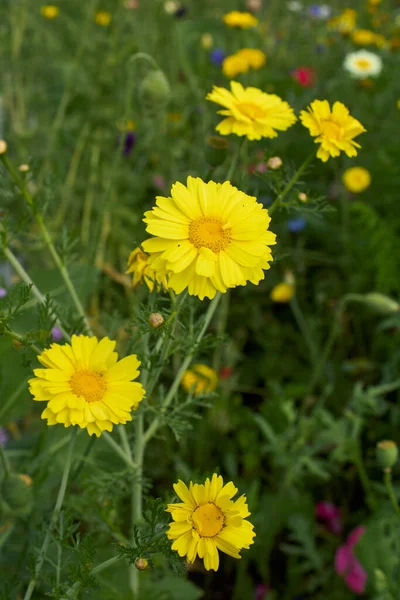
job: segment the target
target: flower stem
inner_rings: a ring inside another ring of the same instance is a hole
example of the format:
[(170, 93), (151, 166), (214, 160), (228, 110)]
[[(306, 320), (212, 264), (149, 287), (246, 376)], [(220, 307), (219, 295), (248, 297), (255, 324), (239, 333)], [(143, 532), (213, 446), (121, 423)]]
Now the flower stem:
[(6, 477), (8, 477), (11, 473), (7, 458), (5, 454), (4, 449), (0, 443), (0, 464), (1, 464), (4, 471)]
[(233, 155), (232, 161), (229, 168), (226, 178), (227, 181), (230, 181), (232, 178), (236, 169), (239, 159), (242, 148), (244, 147), (247, 141), (247, 138), (244, 138), (237, 146), (235, 151)]
[(395, 511), (399, 516), (400, 514), (400, 508), (395, 494), (394, 491), (392, 483), (392, 472), (391, 468), (386, 468), (384, 471), (384, 482), (386, 486), (388, 494), (389, 497), (391, 501)]
[[(121, 560), (123, 557), (122, 555), (118, 555), (107, 560), (101, 563), (91, 570), (90, 573), (91, 576), (95, 575), (112, 566)], [(63, 596), (62, 600), (68, 599), (72, 599), (77, 597), (76, 595), (79, 591), (81, 584), (80, 582), (76, 582), (73, 586), (66, 591), (65, 596)]]
[(4, 329), (2, 333), (21, 343), (22, 344), (29, 346), (39, 355), (42, 351), (34, 344), (28, 341), (25, 341), (23, 337), (7, 327), (8, 328)]
[(69, 444), (61, 482), (56, 503), (52, 515), (48, 529), (37, 560), (34, 569), (34, 574), (25, 593), (23, 600), (29, 600), (33, 593), (39, 576), (44, 563), (46, 553), (49, 545), (52, 532), (60, 513), (64, 499), (67, 487), (71, 463), (72, 455), (76, 439), (77, 431), (77, 427), (75, 427), (71, 436)]
[(109, 445), (124, 461), (130, 468), (135, 469), (137, 468), (137, 464), (133, 461), (131, 456), (130, 456), (117, 444), (109, 433), (105, 431), (102, 435), (102, 438), (106, 440)]
[(290, 180), (283, 190), (277, 197), (269, 208), (268, 211), (271, 216), (275, 210), (280, 206), (282, 201), (290, 191), (297, 182), (302, 174), (308, 166), (315, 156), (315, 152), (312, 152), (306, 159)]

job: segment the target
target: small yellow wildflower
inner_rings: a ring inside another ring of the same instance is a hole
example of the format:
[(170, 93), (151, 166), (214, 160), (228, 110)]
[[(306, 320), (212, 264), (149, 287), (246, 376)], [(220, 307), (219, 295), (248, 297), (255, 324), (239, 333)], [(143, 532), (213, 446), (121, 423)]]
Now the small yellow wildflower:
[(182, 377), (181, 384), (186, 391), (186, 392), (194, 394), (195, 396), (211, 392), (215, 390), (218, 384), (218, 376), (215, 370), (204, 364), (194, 364), (190, 369), (186, 370)]
[(256, 26), (258, 24), (258, 20), (255, 16), (248, 12), (241, 12), (236, 10), (228, 13), (223, 16), (223, 22), (230, 27), (238, 27), (244, 29)]
[(324, 163), (331, 157), (338, 157), (343, 150), (348, 157), (353, 157), (357, 155), (357, 149), (361, 146), (353, 140), (357, 136), (366, 131), (360, 122), (351, 116), (347, 107), (340, 102), (335, 102), (331, 110), (328, 100), (314, 100), (311, 104), (307, 111), (301, 111), (300, 116), (303, 125), (309, 129), (311, 136), (316, 137), (315, 142), (320, 144), (317, 155)]
[(214, 40), (213, 36), (210, 33), (206, 33), (202, 35), (200, 41), (202, 48), (208, 50), (212, 48), (214, 44)]
[(53, 19), (58, 16), (59, 12), (59, 8), (57, 6), (53, 5), (45, 5), (41, 7), (40, 11), (42, 15), (43, 16), (48, 19)]
[(328, 25), (332, 28), (338, 31), (343, 34), (347, 34), (351, 33), (354, 29), (356, 25), (357, 13), (354, 9), (344, 9), (341, 14), (336, 17), (332, 18), (328, 21)]
[(103, 11), (97, 11), (95, 14), (95, 20), (96, 24), (100, 25), (105, 27), (109, 25), (111, 20), (111, 15), (109, 12)]
[(285, 303), (289, 302), (295, 293), (295, 286), (285, 282), (281, 282), (274, 287), (271, 292), (270, 297), (273, 302), (281, 303)]
[(222, 64), (222, 68), (223, 72), (227, 77), (232, 78), (236, 77), (239, 74), (248, 72), (249, 69), (259, 69), (266, 64), (266, 54), (260, 50), (249, 48), (244, 48), (232, 55), (225, 58)]
[(361, 45), (370, 45), (375, 44), (376, 36), (375, 32), (365, 29), (356, 29), (351, 33), (351, 38), (354, 43)]
[(352, 167), (348, 169), (343, 173), (342, 180), (347, 190), (353, 193), (359, 193), (363, 191), (369, 187), (371, 183), (371, 176), (368, 170), (362, 167)]
[(148, 255), (139, 247), (138, 247), (132, 251), (128, 259), (128, 269), (126, 273), (133, 273), (133, 288), (144, 281), (151, 293), (153, 291), (155, 283), (162, 286), (164, 289), (168, 289), (168, 285), (166, 275), (166, 271), (156, 273), (156, 272), (148, 263)]
[(240, 496), (236, 501), (231, 499), (239, 492), (231, 481), (224, 486), (223, 478), (214, 473), (211, 479), (207, 478), (204, 484), (194, 484), (190, 482), (189, 488), (180, 480), (174, 486), (175, 492), (182, 502), (174, 504), (168, 504), (167, 512), (171, 513), (173, 520), (170, 524), (167, 535), (170, 540), (174, 540), (172, 547), (181, 557), (186, 556), (189, 563), (193, 563), (198, 555), (204, 562), (205, 569), (217, 571), (219, 566), (219, 550), (236, 559), (241, 559), (239, 552), (243, 549), (248, 549), (253, 542), (255, 535), (252, 524), (245, 518), (250, 516), (245, 495)]

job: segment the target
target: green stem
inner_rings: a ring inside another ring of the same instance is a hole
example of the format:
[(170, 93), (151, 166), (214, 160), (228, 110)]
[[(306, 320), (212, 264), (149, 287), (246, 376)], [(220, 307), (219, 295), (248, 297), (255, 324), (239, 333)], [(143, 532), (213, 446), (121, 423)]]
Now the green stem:
[(358, 475), (365, 493), (366, 499), (368, 505), (373, 512), (376, 504), (374, 495), (372, 491), (371, 484), (366, 470), (363, 462), (361, 449), (359, 440), (357, 440), (355, 452), (353, 458), (354, 463), (357, 469)]
[(247, 138), (244, 138), (237, 146), (232, 158), (232, 160), (229, 169), (227, 173), (226, 180), (229, 181), (231, 180), (236, 169), (239, 159), (242, 148), (244, 147), (247, 141)]
[(315, 152), (312, 152), (300, 167), (295, 173), (283, 190), (277, 197), (268, 210), (269, 214), (272, 215), (275, 210), (280, 206), (282, 201), (290, 191), (297, 182), (302, 174), (308, 166), (315, 156)]
[(380, 395), (394, 391), (400, 388), (400, 380), (395, 380), (395, 381), (391, 383), (385, 384), (368, 389), (370, 393), (375, 396)]
[[(101, 563), (90, 571), (90, 575), (93, 576), (98, 574), (120, 561), (124, 557), (121, 555), (114, 557), (105, 561)], [(79, 590), (81, 586), (81, 582), (76, 582), (65, 594), (61, 600), (76, 598), (76, 595)]]
[[(202, 339), (211, 321), (219, 303), (222, 294), (218, 292), (214, 299), (210, 303), (205, 318), (203, 326), (196, 339), (193, 348), (187, 355), (185, 359), (182, 363), (168, 392), (162, 404), (161, 411), (164, 412), (171, 403), (181, 382), (183, 374), (187, 369), (191, 362), (197, 350), (198, 345)], [(161, 423), (161, 419), (156, 417), (143, 436), (143, 442), (145, 446), (154, 435)]]
[(0, 409), (0, 420), (1, 420), (8, 410), (12, 407), (14, 403), (19, 397), (22, 393), (27, 388), (26, 381), (22, 381), (22, 382), (10, 396)]
[[(226, 330), (229, 312), (230, 300), (230, 292), (229, 288), (224, 295), (222, 299), (220, 308), (218, 316), (217, 326), (217, 330), (216, 334), (219, 339), (224, 335)], [(215, 348), (214, 352), (213, 361), (213, 369), (218, 372), (221, 365), (222, 345), (220, 341)]]
[(124, 461), (130, 468), (135, 470), (137, 468), (137, 464), (132, 460), (131, 456), (127, 455), (114, 440), (109, 433), (105, 431), (102, 435), (102, 438), (107, 441), (109, 445)]
[[(139, 414), (135, 420), (135, 435), (134, 452), (135, 460), (138, 466), (133, 482), (131, 500), (131, 519), (132, 523), (131, 542), (133, 545), (135, 541), (134, 534), (134, 527), (138, 525), (142, 520), (142, 486), (144, 451), (145, 447), (143, 438), (144, 426), (143, 415)], [(130, 586), (135, 600), (138, 598), (139, 590), (139, 572), (134, 565), (130, 565), (129, 572)]]
[(35, 565), (33, 578), (30, 581), (23, 600), (29, 600), (33, 593), (39, 576), (44, 563), (45, 557), (50, 541), (51, 535), (60, 513), (64, 499), (67, 487), (71, 463), (72, 455), (76, 439), (77, 431), (77, 427), (75, 427), (71, 436), (69, 444), (61, 482), (56, 503), (53, 511), (48, 530), (41, 548)]
[(299, 328), (303, 336), (310, 353), (311, 357), (312, 364), (314, 365), (316, 362), (318, 354), (318, 349), (311, 334), (306, 320), (304, 316), (298, 303), (296, 295), (294, 295), (290, 301), (290, 306)]
[(39, 355), (42, 351), (34, 344), (28, 341), (24, 340), (23, 336), (20, 335), (13, 331), (9, 328), (7, 327), (4, 331), (3, 329), (3, 334), (8, 335), (8, 336), (24, 345), (26, 345), (30, 347)]
[(386, 468), (384, 471), (384, 482), (386, 486), (388, 494), (394, 508), (395, 512), (399, 515), (400, 515), (400, 508), (395, 494), (394, 491), (392, 483), (392, 472), (391, 468)]
[(8, 477), (11, 473), (11, 472), (5, 452), (1, 444), (0, 445), (0, 462), (1, 464), (6, 477)]

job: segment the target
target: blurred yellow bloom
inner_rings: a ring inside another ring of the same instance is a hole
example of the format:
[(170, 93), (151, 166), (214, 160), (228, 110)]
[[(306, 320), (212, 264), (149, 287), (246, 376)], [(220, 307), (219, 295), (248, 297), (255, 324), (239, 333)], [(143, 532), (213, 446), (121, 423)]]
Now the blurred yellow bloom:
[(357, 12), (352, 9), (344, 9), (341, 14), (336, 17), (332, 18), (328, 21), (328, 25), (332, 28), (344, 34), (350, 33), (356, 26)]
[(295, 286), (285, 282), (281, 282), (274, 287), (271, 292), (270, 297), (273, 302), (281, 303), (285, 303), (289, 302), (295, 293)]
[(99, 25), (104, 26), (108, 26), (111, 20), (111, 15), (109, 12), (103, 11), (97, 11), (95, 14), (95, 22)]
[(400, 110), (400, 98), (398, 101), (397, 99), (396, 105), (399, 110)]
[(258, 24), (258, 20), (255, 16), (248, 12), (232, 11), (223, 16), (223, 22), (230, 27), (239, 27), (245, 29), (256, 26)]
[(372, 31), (365, 29), (355, 29), (352, 33), (351, 37), (354, 43), (361, 45), (370, 45), (375, 43), (376, 34)]
[(383, 0), (368, 0), (369, 5), (376, 6), (380, 5), (382, 1)]
[(263, 138), (273, 138), (278, 136), (277, 131), (285, 131), (295, 123), (297, 119), (292, 108), (277, 95), (264, 93), (260, 89), (252, 87), (244, 88), (239, 82), (231, 81), (231, 91), (215, 86), (212, 91), (205, 98), (223, 106), (224, 110), (218, 112), (225, 117), (217, 126), (216, 130), (222, 135), (234, 134), (240, 136), (245, 136), (250, 140), (259, 140)]
[(204, 364), (194, 364), (190, 369), (186, 370), (182, 377), (181, 384), (187, 393), (193, 393), (194, 396), (211, 392), (215, 390), (218, 384), (218, 376), (215, 370)]
[(213, 44), (214, 44), (214, 40), (213, 36), (209, 33), (206, 33), (202, 35), (200, 41), (202, 47), (207, 50), (212, 48)]
[(168, 289), (167, 279), (165, 270), (156, 272), (148, 263), (148, 255), (139, 247), (138, 247), (132, 251), (128, 259), (128, 269), (126, 273), (133, 273), (133, 288), (144, 281), (151, 293), (153, 291), (155, 283), (161, 285), (164, 289)]
[(222, 64), (222, 68), (223, 72), (227, 77), (232, 78), (236, 77), (239, 74), (248, 72), (249, 69), (258, 69), (265, 65), (266, 61), (266, 54), (260, 50), (249, 48), (244, 48), (232, 55), (225, 58)]
[(314, 100), (311, 104), (307, 111), (301, 111), (300, 116), (303, 125), (309, 129), (311, 136), (316, 137), (315, 142), (321, 144), (316, 155), (325, 163), (330, 157), (338, 157), (343, 150), (347, 156), (352, 157), (357, 155), (356, 148), (360, 148), (360, 145), (354, 141), (354, 138), (366, 131), (360, 122), (351, 116), (347, 107), (340, 102), (335, 102), (331, 111), (328, 100)]
[(353, 193), (359, 193), (363, 191), (369, 187), (371, 183), (371, 176), (368, 170), (362, 167), (351, 167), (344, 172), (342, 178), (343, 183), (347, 190)]
[(41, 7), (41, 15), (48, 19), (54, 19), (59, 13), (59, 9), (57, 6), (53, 5), (45, 5)]

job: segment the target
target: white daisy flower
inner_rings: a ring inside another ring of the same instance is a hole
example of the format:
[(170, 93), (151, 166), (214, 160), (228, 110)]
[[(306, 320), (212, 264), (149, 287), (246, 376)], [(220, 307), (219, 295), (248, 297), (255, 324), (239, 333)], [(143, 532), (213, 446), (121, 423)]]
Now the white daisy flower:
[(303, 10), (303, 4), (297, 0), (291, 0), (287, 2), (287, 9), (293, 12), (299, 12)]
[(344, 68), (350, 73), (353, 78), (364, 79), (370, 77), (378, 77), (382, 69), (382, 60), (379, 55), (363, 49), (350, 53), (346, 56), (343, 64)]

